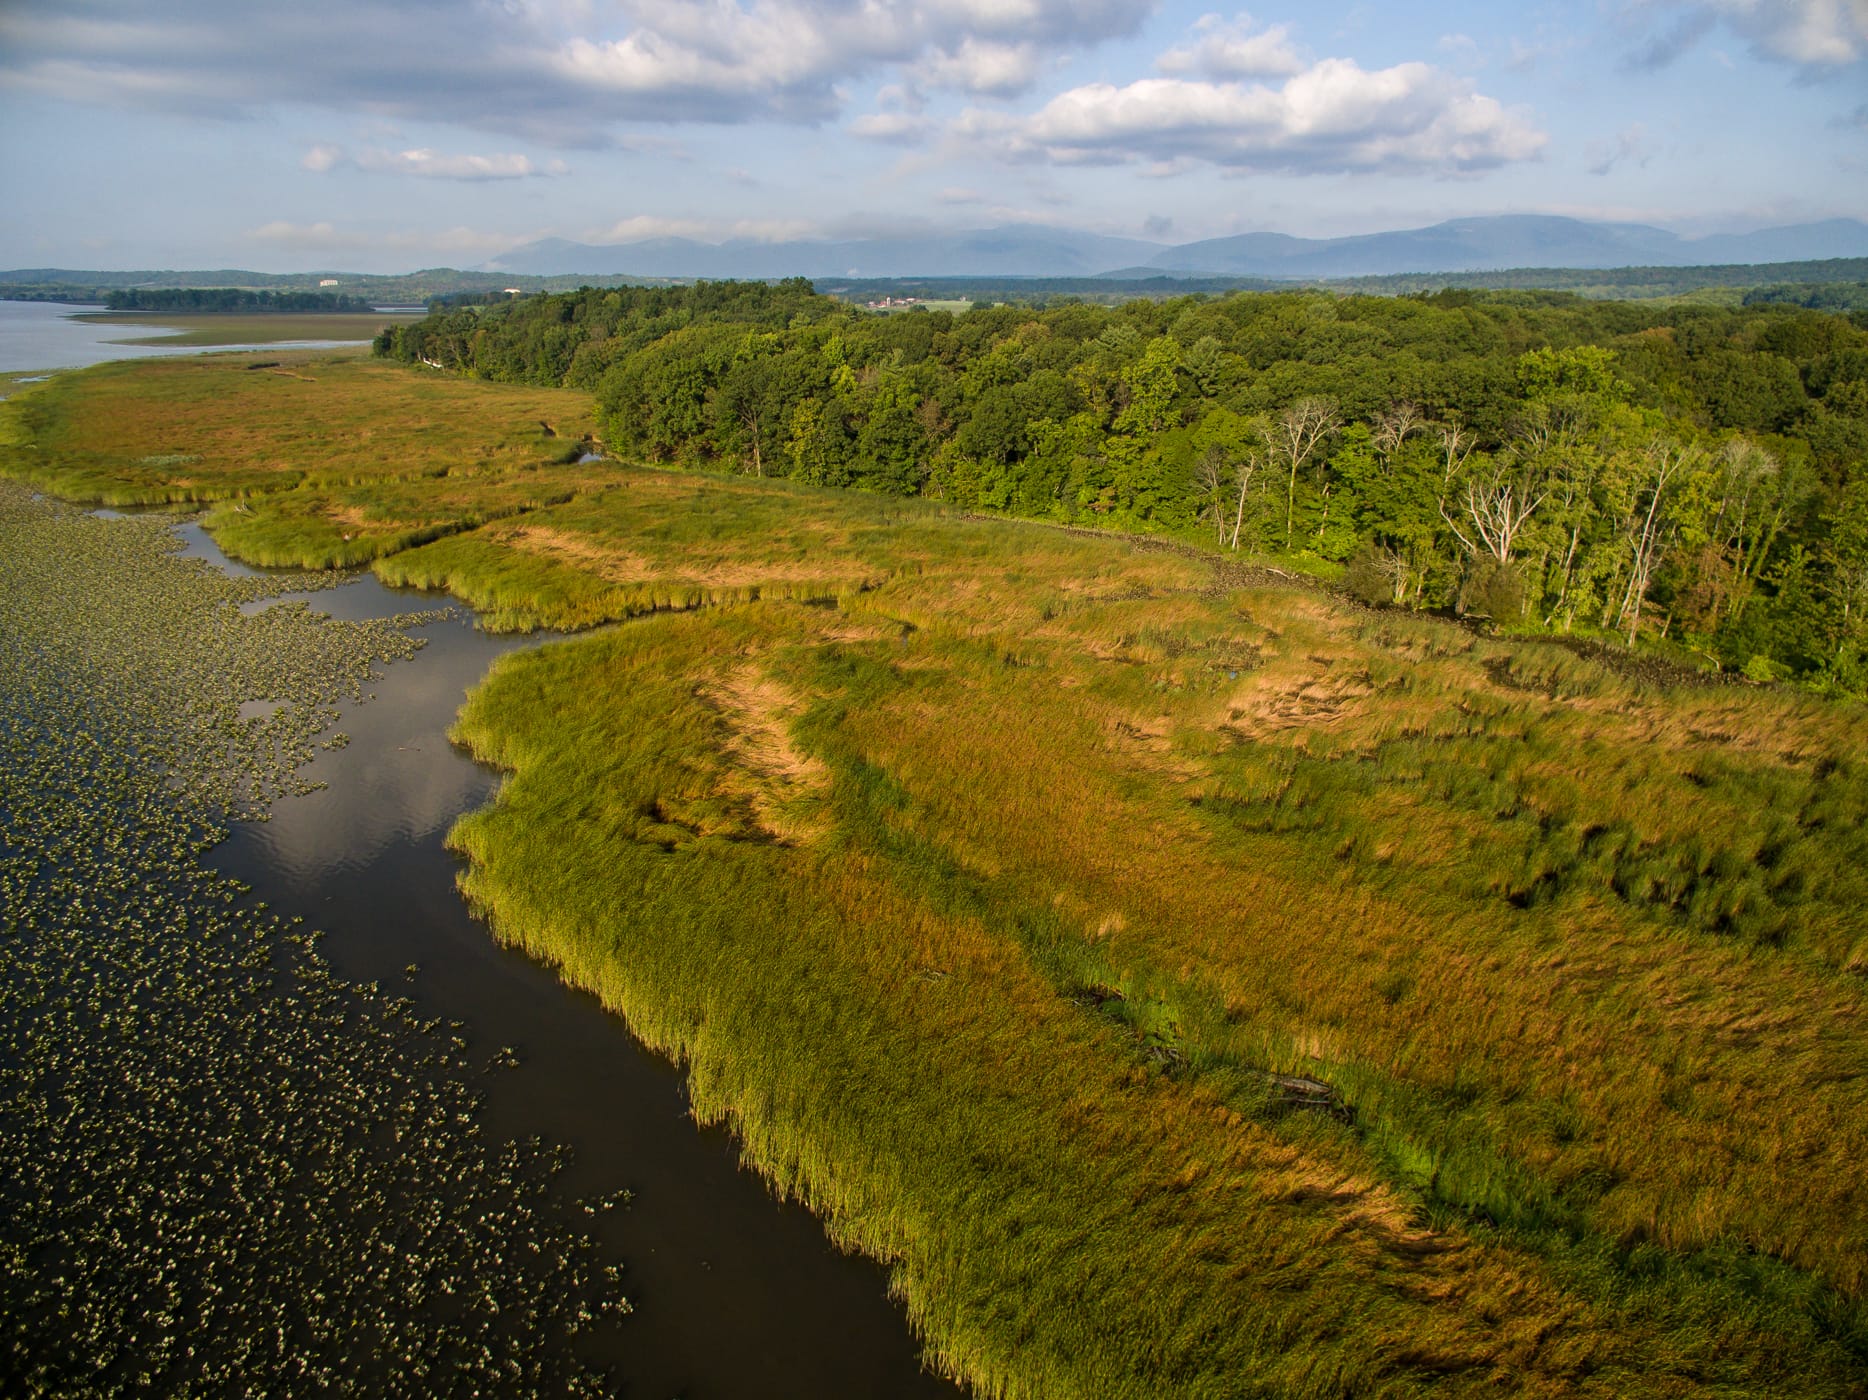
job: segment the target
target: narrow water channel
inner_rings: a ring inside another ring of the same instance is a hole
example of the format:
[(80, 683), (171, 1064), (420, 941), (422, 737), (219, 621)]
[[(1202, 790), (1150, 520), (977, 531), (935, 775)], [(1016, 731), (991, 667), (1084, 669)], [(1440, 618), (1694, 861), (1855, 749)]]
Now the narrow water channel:
[[(613, 1336), (614, 1354), (590, 1358), (613, 1368), (629, 1397), (930, 1397), (960, 1392), (922, 1369), (901, 1307), (888, 1298), (886, 1272), (874, 1262), (838, 1253), (806, 1210), (774, 1200), (758, 1177), (739, 1166), (736, 1145), (723, 1129), (698, 1129), (688, 1115), (680, 1073), (636, 1043), (620, 1020), (517, 953), (501, 948), (467, 911), (454, 886), (457, 861), (442, 845), (453, 818), (491, 798), (500, 778), (451, 747), (445, 735), (467, 691), (502, 653), (533, 642), (481, 634), (464, 615), (419, 629), (428, 644), (414, 659), (387, 668), (368, 703), (346, 707), (340, 726), (349, 746), (319, 754), (307, 774), (326, 788), (278, 802), (265, 824), (243, 824), (206, 859), (282, 911), (326, 932), (321, 950), (340, 974), (409, 996), (423, 1014), (462, 1022), (475, 1056), (490, 1058), (510, 1046), (518, 1063), (489, 1076), (484, 1123), (494, 1136), (562, 1143), (574, 1154), (560, 1187), (576, 1198), (627, 1188), (630, 1206), (592, 1220), (592, 1230), (627, 1263), (623, 1282), (635, 1312)], [(370, 576), (296, 601), (341, 618), (387, 617), (438, 605), (438, 595), (391, 591)], [(187, 552), (236, 571), (197, 527), (183, 529)]]

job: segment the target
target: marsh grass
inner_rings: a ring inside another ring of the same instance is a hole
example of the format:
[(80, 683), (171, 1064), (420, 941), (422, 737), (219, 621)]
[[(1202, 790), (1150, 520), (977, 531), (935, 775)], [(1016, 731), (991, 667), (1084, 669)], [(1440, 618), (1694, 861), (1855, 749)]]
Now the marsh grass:
[(171, 347), (213, 347), (296, 341), (369, 341), (385, 326), (419, 321), (420, 314), (367, 313), (259, 314), (222, 313), (194, 315), (161, 313), (80, 314), (72, 319), (87, 323), (149, 330), (161, 333), (127, 338), (119, 343)]
[(301, 484), (331, 489), (399, 478), (561, 463), (595, 428), (588, 400), (574, 393), (478, 385), (391, 369), (349, 351), (269, 354), (264, 361), (238, 355), (121, 362), (54, 376), (0, 403), (0, 469), (67, 498), (116, 505), (211, 502), (282, 490)]
[[(375, 567), (388, 581), (452, 587), (501, 627), (626, 625), (502, 661), (462, 714), (459, 739), (512, 774), (497, 803), (456, 828), (467, 894), (501, 936), (591, 989), (688, 1070), (697, 1115), (733, 1125), (752, 1164), (821, 1213), (837, 1239), (885, 1258), (933, 1355), (988, 1395), (1410, 1394), (1413, 1390), (1850, 1395), (1868, 1377), (1868, 1190), (1858, 1163), (1868, 1130), (1863, 709), (1747, 686), (1673, 686), (1574, 651), (1344, 606), (1313, 584), (1276, 586), (1213, 559), (1118, 537), (964, 518), (927, 503), (627, 467), (564, 474), (574, 493), (478, 523), (437, 472), (377, 477), (328, 457), (316, 468), (385, 520)], [(293, 485), (252, 505), (327, 511), (336, 487)], [(448, 519), (460, 529), (399, 549), (393, 530)], [(209, 452), (180, 430), (157, 432), (169, 453)], [(490, 501), (526, 470), (486, 477)]]

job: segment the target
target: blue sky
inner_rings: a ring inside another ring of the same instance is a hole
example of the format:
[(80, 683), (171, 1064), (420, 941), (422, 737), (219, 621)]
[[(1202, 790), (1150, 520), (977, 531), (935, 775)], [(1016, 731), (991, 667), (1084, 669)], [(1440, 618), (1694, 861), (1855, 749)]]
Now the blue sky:
[(1868, 213), (1868, 0), (1620, 0), (1532, 5), (1321, 3), (1244, 11), (1140, 0), (329, 0), (0, 0), (0, 266), (330, 268), (369, 271), (475, 264), (527, 239), (848, 237), (883, 231), (1037, 222), (1176, 242), (1258, 229), (1323, 236), (1418, 225), (1460, 215), (1537, 212), (1652, 222), (1690, 234)]

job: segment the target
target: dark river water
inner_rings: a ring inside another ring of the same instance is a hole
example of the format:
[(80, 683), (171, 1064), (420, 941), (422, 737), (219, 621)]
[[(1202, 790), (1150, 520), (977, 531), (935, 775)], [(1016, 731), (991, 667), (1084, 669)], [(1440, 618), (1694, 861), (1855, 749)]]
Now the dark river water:
[[(574, 1155), (560, 1186), (575, 1197), (627, 1187), (634, 1200), (592, 1226), (627, 1264), (623, 1283), (636, 1311), (614, 1335), (615, 1354), (591, 1357), (614, 1368), (629, 1397), (918, 1397), (960, 1393), (923, 1370), (902, 1309), (888, 1298), (883, 1268), (835, 1250), (806, 1210), (774, 1201), (759, 1178), (739, 1166), (736, 1145), (722, 1129), (699, 1130), (688, 1115), (680, 1073), (636, 1043), (620, 1020), (521, 955), (502, 948), (467, 911), (454, 886), (457, 861), (442, 845), (454, 817), (489, 800), (501, 779), (450, 746), (445, 734), (466, 693), (500, 654), (531, 642), (478, 633), (464, 618), (424, 626), (425, 650), (383, 672), (372, 701), (348, 707), (339, 726), (350, 745), (319, 754), (308, 773), (328, 788), (275, 803), (269, 823), (241, 825), (207, 860), (253, 886), (275, 908), (327, 932), (321, 949), (339, 972), (412, 997), (424, 1014), (459, 1020), (477, 1053), (513, 1046), (520, 1063), (489, 1077), (485, 1122), (490, 1134), (566, 1144)], [(304, 596), (314, 609), (343, 617), (389, 616), (437, 605), (436, 595), (393, 592), (369, 576), (336, 590)], [(197, 527), (183, 527), (189, 553), (227, 563)]]

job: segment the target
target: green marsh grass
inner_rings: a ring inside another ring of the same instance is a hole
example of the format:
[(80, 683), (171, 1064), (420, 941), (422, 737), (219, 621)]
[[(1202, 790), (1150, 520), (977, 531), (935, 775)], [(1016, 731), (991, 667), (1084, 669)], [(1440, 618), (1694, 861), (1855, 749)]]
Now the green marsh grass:
[[(373, 568), (390, 581), (450, 586), (502, 627), (617, 627), (504, 660), (462, 713), (459, 739), (512, 774), (497, 803), (457, 827), (465, 892), (499, 935), (594, 991), (689, 1073), (697, 1115), (733, 1126), (752, 1165), (818, 1211), (836, 1239), (886, 1259), (933, 1356), (986, 1394), (1012, 1396), (1460, 1393), (1854, 1395), (1868, 1382), (1868, 1189), (1858, 1165), (1868, 1126), (1863, 708), (1748, 686), (1673, 685), (1561, 648), (1346, 606), (1312, 583), (1282, 585), (1208, 557), (1113, 536), (967, 518), (928, 503), (606, 464), (562, 471), (571, 499), (531, 501), (478, 525), (439, 472), (379, 473), (327, 453), (252, 507), (375, 510), (399, 527), (448, 518), (461, 528), (403, 549), (386, 524)], [(147, 442), (208, 460), (207, 441), (164, 420), (157, 393)], [(60, 411), (127, 384), (75, 379)], [(64, 423), (29, 418), (15, 464)], [(212, 472), (187, 463), (173, 476), (212, 489)], [(359, 379), (371, 396), (416, 392)]]

